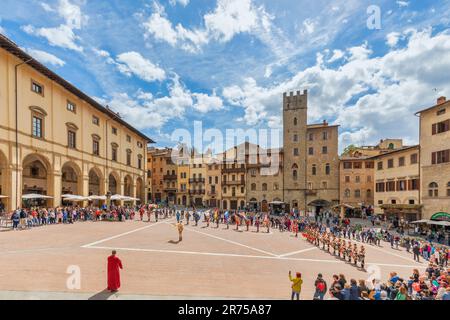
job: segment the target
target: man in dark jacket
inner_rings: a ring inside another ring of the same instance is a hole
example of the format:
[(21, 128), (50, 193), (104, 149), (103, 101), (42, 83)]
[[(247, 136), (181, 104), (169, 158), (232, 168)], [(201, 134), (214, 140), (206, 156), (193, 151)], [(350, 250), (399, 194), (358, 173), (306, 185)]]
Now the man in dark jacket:
[(11, 219), (13, 222), (13, 230), (17, 230), (18, 228), (18, 227), (20, 220), (20, 210), (18, 209), (12, 214)]
[(351, 287), (350, 288), (350, 295), (349, 300), (360, 300), (360, 291), (358, 287), (357, 282), (355, 279), (351, 279), (350, 283)]
[(421, 262), (419, 260), (420, 252), (420, 248), (418, 244), (419, 243), (415, 243), (413, 247), (414, 260), (417, 260), (417, 262)]

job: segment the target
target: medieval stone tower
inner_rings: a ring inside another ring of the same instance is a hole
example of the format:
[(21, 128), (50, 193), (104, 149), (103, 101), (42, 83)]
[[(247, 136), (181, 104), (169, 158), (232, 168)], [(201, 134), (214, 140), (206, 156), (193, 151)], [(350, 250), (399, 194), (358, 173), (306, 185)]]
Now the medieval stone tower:
[(284, 92), (283, 99), (283, 136), (284, 152), (283, 169), (284, 201), (289, 207), (289, 209), (294, 208), (301, 210), (305, 210), (306, 206), (305, 192), (306, 188), (307, 144), (307, 105), (308, 103), (307, 90), (304, 90), (302, 95), (298, 90), (295, 96), (291, 91), (289, 96)]

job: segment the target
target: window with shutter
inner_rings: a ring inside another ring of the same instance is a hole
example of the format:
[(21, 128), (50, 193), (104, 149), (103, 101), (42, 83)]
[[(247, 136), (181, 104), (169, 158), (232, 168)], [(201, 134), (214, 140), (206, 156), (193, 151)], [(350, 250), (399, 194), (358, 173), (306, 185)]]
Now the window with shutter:
[(432, 155), (432, 163), (433, 165), (436, 164), (436, 152), (433, 152)]
[(432, 127), (432, 135), (435, 135), (437, 132), (437, 124), (433, 124)]

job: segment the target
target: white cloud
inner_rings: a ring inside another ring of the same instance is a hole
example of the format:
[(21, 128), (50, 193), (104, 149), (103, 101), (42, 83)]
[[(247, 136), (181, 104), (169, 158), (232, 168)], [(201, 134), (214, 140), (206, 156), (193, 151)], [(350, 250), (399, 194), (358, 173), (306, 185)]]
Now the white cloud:
[(55, 8), (54, 10), (49, 4), (42, 2), (40, 4), (43, 9), (47, 12), (55, 12)]
[(401, 34), (397, 32), (390, 32), (386, 37), (387, 41), (386, 43), (391, 47), (395, 47), (397, 45), (400, 38)]
[(396, 1), (397, 5), (400, 7), (407, 7), (409, 6), (409, 2), (407, 1)]
[(213, 96), (210, 96), (206, 94), (200, 93), (194, 93), (192, 96), (196, 99), (196, 103), (193, 106), (194, 109), (202, 113), (207, 113), (211, 111), (215, 111), (223, 109), (223, 103), (222, 99), (214, 94)]
[(259, 86), (253, 78), (246, 78), (241, 86), (236, 85), (224, 88), (222, 95), (232, 105), (243, 108), (245, 114), (243, 119), (249, 126), (264, 122), (273, 123), (273, 117), (280, 116), (282, 105), (282, 92), (309, 89), (309, 121), (314, 122), (326, 119), (341, 125), (341, 148), (348, 143), (362, 144), (375, 143), (381, 138), (390, 137), (402, 137), (412, 142), (417, 141), (418, 135), (418, 123), (414, 113), (422, 108), (435, 104), (432, 88), (450, 88), (450, 79), (441, 70), (450, 70), (450, 62), (447, 58), (447, 54), (450, 50), (450, 32), (446, 31), (433, 36), (430, 29), (418, 32), (411, 30), (404, 34), (407, 45), (403, 48), (393, 49), (383, 56), (372, 57), (372, 52), (366, 43), (346, 50), (345, 55), (351, 57), (337, 68), (329, 68), (319, 63), (299, 72), (289, 80), (276, 85), (267, 87)]
[(82, 13), (81, 8), (77, 5), (73, 4), (68, 0), (59, 0), (56, 8), (53, 8), (49, 5), (45, 3), (41, 3), (42, 8), (47, 12), (52, 13), (56, 12), (60, 18), (64, 19), (64, 23), (56, 27), (45, 28), (47, 27), (37, 28), (31, 25), (22, 26), (23, 31), (29, 34), (46, 38), (50, 45), (69, 49), (80, 52), (83, 52), (83, 47), (76, 43), (80, 39), (75, 33), (76, 30), (80, 30), (88, 21), (88, 17)]
[(33, 49), (25, 48), (25, 51), (31, 55), (34, 58), (40, 62), (44, 64), (50, 64), (56, 66), (61, 67), (65, 65), (65, 61), (62, 60), (54, 55), (44, 51)]
[(66, 25), (61, 25), (55, 28), (36, 28), (30, 25), (22, 27), (22, 30), (29, 34), (34, 35), (40, 36), (46, 38), (50, 45), (70, 49), (76, 51), (82, 52), (83, 48), (79, 45), (76, 42), (78, 38), (75, 34), (71, 28)]
[(344, 57), (344, 52), (342, 50), (338, 50), (337, 48), (337, 50), (333, 50), (333, 54), (331, 58), (326, 62), (331, 63), (332, 63), (341, 59)]
[(216, 8), (212, 12), (206, 13), (203, 17), (203, 26), (201, 27), (188, 29), (181, 24), (174, 26), (165, 13), (164, 7), (155, 2), (153, 5), (154, 11), (149, 18), (142, 23), (146, 37), (151, 36), (158, 40), (164, 41), (174, 47), (178, 46), (184, 50), (191, 52), (199, 52), (203, 46), (207, 44), (212, 40), (223, 42), (228, 42), (236, 35), (242, 33), (253, 33), (259, 35), (263, 41), (270, 42), (272, 39), (266, 34), (270, 31), (271, 25), (271, 16), (266, 13), (263, 7), (255, 7), (252, 0), (218, 0)]
[(189, 4), (190, 0), (171, 0), (169, 1), (172, 6), (175, 6), (177, 3), (183, 6), (184, 7), (185, 7)]
[(129, 76), (134, 75), (147, 82), (160, 81), (164, 80), (166, 78), (166, 74), (164, 70), (154, 64), (150, 61), (144, 58), (140, 53), (134, 52), (121, 53), (117, 58), (117, 66), (120, 72)]
[(214, 93), (210, 95), (203, 93), (193, 93), (184, 86), (181, 82), (178, 75), (175, 74), (168, 86), (168, 96), (156, 97), (151, 93), (140, 89), (132, 97), (125, 93), (114, 93), (110, 99), (101, 98), (97, 99), (102, 102), (102, 104), (111, 106), (116, 111), (122, 115), (131, 123), (140, 129), (144, 129), (148, 128), (155, 129), (159, 129), (172, 119), (182, 119), (188, 111), (199, 112), (204, 114), (210, 112), (223, 109), (223, 100)]
[(308, 34), (312, 34), (315, 30), (315, 23), (314, 21), (310, 19), (306, 19), (303, 23), (303, 28), (302, 32)]
[(212, 12), (205, 15), (204, 17), (206, 28), (214, 39), (226, 42), (231, 40), (236, 34), (253, 31), (258, 25), (258, 10), (253, 5), (251, 0), (218, 0), (216, 9)]

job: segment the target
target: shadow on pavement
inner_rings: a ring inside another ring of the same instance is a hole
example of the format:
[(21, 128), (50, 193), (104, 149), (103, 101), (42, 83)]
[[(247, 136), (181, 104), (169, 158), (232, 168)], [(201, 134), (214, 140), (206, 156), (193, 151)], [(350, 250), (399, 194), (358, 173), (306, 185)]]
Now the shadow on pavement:
[(107, 300), (112, 296), (116, 294), (118, 292), (110, 292), (110, 291), (106, 289), (94, 295), (87, 300)]
[(175, 241), (171, 240), (167, 242), (170, 244), (175, 244), (175, 245), (180, 243), (180, 241)]

